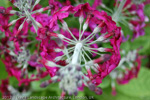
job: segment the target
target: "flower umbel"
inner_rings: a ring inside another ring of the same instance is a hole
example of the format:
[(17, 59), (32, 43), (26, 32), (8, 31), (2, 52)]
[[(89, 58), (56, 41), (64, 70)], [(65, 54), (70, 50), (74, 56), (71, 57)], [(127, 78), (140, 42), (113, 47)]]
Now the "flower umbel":
[[(64, 92), (68, 92), (70, 95), (75, 94), (73, 95), (77, 95), (78, 89), (79, 87), (84, 86), (83, 85), (88, 87), (93, 91), (94, 91), (98, 94), (102, 94), (97, 92), (99, 89), (95, 86), (100, 84), (102, 79), (110, 73), (118, 64), (120, 60), (120, 55), (119, 50), (121, 41), (120, 32), (120, 28), (116, 26), (115, 22), (104, 12), (100, 12), (90, 7), (88, 3), (85, 4), (81, 4), (75, 7), (71, 6), (66, 6), (54, 13), (54, 14), (51, 20), (51, 26), (52, 28), (53, 23), (58, 21), (62, 24), (62, 28), (68, 33), (64, 34), (65, 35), (55, 32), (48, 32), (47, 34), (53, 38), (57, 39), (56, 43), (58, 44), (59, 48), (55, 49), (56, 48), (53, 49), (57, 52), (63, 52), (62, 56), (58, 56), (53, 60), (49, 61), (49, 60), (44, 61), (44, 65), (46, 66), (53, 67), (59, 67), (59, 69), (55, 76), (53, 76), (51, 80), (42, 83), (41, 86), (44, 87), (53, 82), (60, 82), (59, 86)], [(66, 22), (64, 19), (73, 13), (75, 13), (75, 14), (79, 19), (79, 28), (78, 35), (76, 35), (71, 31)], [(89, 30), (89, 35), (85, 35), (87, 29), (91, 21), (95, 21), (96, 22), (96, 26), (90, 34)], [(111, 48), (106, 48), (102, 46), (98, 47), (100, 42), (101, 46), (103, 42), (104, 43), (109, 43), (113, 47)], [(112, 56), (109, 59), (105, 59), (103, 55), (104, 51)], [(65, 61), (65, 66), (63, 66), (58, 63), (61, 60)], [(104, 31), (97, 39), (95, 38), (103, 29)], [(92, 56), (94, 54), (98, 55), (97, 56), (96, 60), (95, 58), (94, 60)], [(93, 44), (97, 45), (97, 48), (93, 48), (92, 46)], [(96, 72), (92, 74), (92, 70)], [(83, 19), (86, 18), (86, 20)], [(111, 26), (113, 27), (108, 27)]]

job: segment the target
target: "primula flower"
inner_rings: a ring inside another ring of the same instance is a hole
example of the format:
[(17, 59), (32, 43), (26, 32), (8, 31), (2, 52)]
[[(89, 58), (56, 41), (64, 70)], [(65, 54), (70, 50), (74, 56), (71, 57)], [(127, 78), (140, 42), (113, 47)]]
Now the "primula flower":
[(134, 39), (140, 37), (138, 36), (142, 36), (145, 35), (145, 31), (144, 28), (146, 24), (144, 22), (140, 24), (139, 25), (138, 21), (131, 21), (131, 22), (133, 26), (132, 25), (133, 29), (132, 29), (134, 33), (133, 35), (133, 39), (132, 40), (134, 40)]
[(102, 0), (94, 0), (94, 2), (92, 6), (92, 7), (96, 9), (98, 7), (96, 6), (101, 6), (102, 4)]
[(30, 60), (28, 61), (29, 65), (31, 65), (33, 67), (44, 67), (40, 62), (40, 57), (36, 54), (30, 56)]
[[(1, 83), (0, 90), (2, 94), (2, 97), (8, 99), (11, 98), (11, 94), (9, 90), (8, 91), (8, 86), (9, 84), (8, 79), (4, 79), (6, 80), (1, 80)], [(6, 98), (6, 97), (7, 97), (8, 98)]]
[(51, 9), (51, 14), (52, 14), (58, 11), (60, 7), (61, 9), (62, 5), (62, 4), (56, 0), (49, 0), (49, 5)]
[(1, 18), (0, 23), (0, 30), (3, 32), (5, 32), (5, 36), (8, 36), (6, 37), (10, 36), (10, 31), (8, 25), (10, 23), (8, 23), (10, 16), (12, 16), (12, 14), (10, 12), (11, 9), (12, 11), (12, 7), (8, 7), (7, 9), (3, 7), (0, 7), (0, 20)]
[[(6, 70), (7, 71), (9, 76), (14, 76), (19, 82), (19, 87), (22, 84), (28, 85), (31, 83), (29, 82), (36, 81), (37, 81), (42, 78), (48, 75), (47, 70), (46, 72), (42, 72), (44, 71), (38, 69), (37, 67), (37, 70), (40, 70), (35, 74), (32, 73), (31, 75), (28, 75), (29, 71), (28, 73), (28, 67), (29, 63), (28, 65), (29, 61), (31, 65), (31, 63), (33, 64), (30, 60), (30, 54), (28, 50), (24, 50), (26, 49), (22, 47), (20, 49), (22, 50), (17, 53), (19, 54), (16, 54), (12, 51), (10, 47), (4, 52), (4, 54), (5, 58), (1, 60), (3, 61), (2, 62), (5, 64)], [(39, 65), (41, 65), (40, 63)]]
[[(130, 28), (133, 32), (133, 35), (132, 40), (134, 40), (136, 38), (145, 34), (145, 32), (143, 28), (145, 27), (145, 22), (149, 21), (148, 20), (147, 16), (144, 13), (144, 0), (122, 0), (119, 7), (122, 5), (121, 11), (120, 9), (118, 13), (117, 9), (113, 15), (113, 18), (116, 19), (116, 22), (121, 22), (122, 24), (122, 21), (124, 25), (125, 23), (123, 22), (126, 22), (126, 24), (129, 24)], [(118, 14), (120, 14), (121, 17), (118, 18), (114, 17)], [(116, 2), (118, 2), (120, 1), (116, 0)], [(134, 24), (135, 22), (137, 24)], [(123, 4), (124, 1), (124, 6)], [(117, 4), (119, 3), (115, 3)], [(119, 5), (115, 5), (117, 6)], [(133, 21), (134, 23), (132, 23)]]
[(109, 76), (111, 77), (112, 81), (111, 80), (112, 91), (112, 95), (116, 95), (115, 82), (115, 80), (118, 84), (122, 85), (123, 84), (127, 84), (131, 79), (136, 78), (137, 78), (141, 65), (141, 57), (137, 54), (137, 50), (132, 51), (128, 52), (128, 54), (125, 53), (125, 51), (122, 51), (123, 56), (117, 68), (111, 72)]
[[(63, 25), (60, 28), (64, 29), (64, 31), (69, 31), (61, 34), (60, 33), (56, 31), (52, 32), (46, 32), (48, 38), (54, 39), (56, 40), (56, 44), (51, 47), (53, 43), (53, 41), (51, 40), (43, 39), (41, 46), (43, 52), (41, 54), (43, 58), (47, 58), (43, 61), (43, 63), (47, 69), (51, 68), (53, 69), (50, 70), (55, 70), (52, 68), (60, 68), (55, 72), (53, 71), (54, 75), (51, 79), (46, 81), (41, 84), (41, 87), (45, 87), (49, 84), (53, 82), (60, 82), (59, 86), (65, 93), (68, 92), (68, 94), (73, 95), (71, 94), (77, 95), (78, 89), (84, 85), (85, 86), (89, 87), (90, 90), (95, 91), (96, 94), (101, 94), (102, 92), (101, 88), (95, 86), (100, 84), (102, 79), (108, 75), (112, 70), (116, 68), (120, 60), (120, 51), (119, 53), (120, 44), (122, 40), (120, 32), (120, 28), (116, 26), (116, 23), (104, 12), (100, 12), (91, 8), (89, 4), (87, 3), (85, 4), (79, 4), (79, 5), (75, 7), (71, 6), (66, 6), (54, 13), (50, 21), (50, 28), (54, 27), (56, 22), (61, 21), (59, 22)], [(74, 13), (74, 16), (79, 18), (79, 29), (75, 34), (72, 29), (68, 27), (67, 22), (65, 22), (65, 18), (66, 18)], [(97, 21), (95, 25), (97, 26), (95, 27), (94, 27), (92, 31), (86, 32), (90, 23), (93, 19)], [(102, 45), (104, 41), (109, 44), (112, 48), (106, 48), (102, 46)], [(107, 61), (103, 55), (103, 52), (107, 53), (111, 56)], [(102, 31), (100, 30), (104, 30), (102, 34), (97, 38), (95, 39), (96, 34), (98, 34)], [(94, 54), (98, 55), (98, 58), (95, 59), (91, 56)], [(90, 47), (94, 44), (95, 44), (99, 47)], [(86, 70), (87, 72), (86, 73), (82, 72), (82, 70)], [(91, 69), (95, 71), (95, 73), (92, 73)], [(60, 62), (64, 61), (63, 66)], [(97, 44), (101, 42), (101, 46)], [(49, 43), (45, 41), (50, 41)], [(87, 37), (87, 33), (89, 34)], [(86, 18), (85, 20), (83, 19)], [(69, 33), (70, 35), (67, 34)]]
[(44, 11), (48, 10), (50, 9), (49, 5), (48, 7), (35, 9), (36, 5), (41, 1), (39, 0), (35, 0), (37, 1), (31, 0), (32, 1), (28, 0), (17, 0), (13, 2), (14, 6), (18, 8), (19, 10), (20, 11), (12, 10), (11, 9), (10, 13), (18, 15), (19, 17), (18, 19), (14, 20), (11, 22), (10, 22), (8, 26), (10, 26), (16, 23), (19, 19), (23, 18), (24, 20), (20, 25), (17, 32), (15, 33), (15, 37), (18, 36), (18, 35), (24, 26), (25, 23), (27, 22), (31, 22), (33, 26), (37, 33), (38, 28), (41, 27), (41, 24), (35, 20), (32, 16), (32, 15), (43, 12)]
[(23, 88), (22, 86), (22, 89), (15, 88), (9, 84), (9, 79), (6, 79), (1, 81), (2, 83), (0, 87), (0, 92), (1, 90), (3, 99), (8, 99), (6, 100), (10, 99), (15, 100), (21, 100), (19, 99), (26, 100), (18, 97), (26, 97), (30, 95), (32, 93), (28, 91), (28, 87), (24, 86)]

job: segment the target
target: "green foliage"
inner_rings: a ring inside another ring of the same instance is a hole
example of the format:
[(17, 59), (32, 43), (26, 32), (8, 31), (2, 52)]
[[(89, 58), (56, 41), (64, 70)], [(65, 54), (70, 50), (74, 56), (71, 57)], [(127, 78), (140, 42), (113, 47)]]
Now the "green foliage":
[(94, 2), (94, 0), (84, 0), (84, 2), (87, 2), (92, 6)]
[(143, 36), (141, 36), (133, 41), (133, 42), (130, 43), (131, 47), (131, 49), (134, 49), (141, 48), (141, 51), (140, 49), (139, 53), (145, 55), (149, 55), (150, 53), (149, 51), (150, 47), (150, 32), (149, 34), (150, 30), (150, 27), (146, 27), (145, 30), (145, 35)]
[(121, 85), (117, 87), (117, 90), (125, 94), (126, 95), (138, 97), (142, 98), (145, 97), (150, 97), (150, 85), (149, 87), (150, 83), (149, 77), (150, 75), (150, 70), (143, 67), (142, 67), (139, 74), (137, 79), (134, 79), (129, 82), (129, 84), (125, 85)]
[(110, 86), (110, 79), (108, 75), (107, 77), (105, 77), (102, 81), (102, 82), (99, 86), (99, 87), (104, 88), (106, 88)]
[(150, 17), (150, 13), (149, 15), (150, 9), (150, 4), (147, 4), (145, 7), (145, 14), (149, 17)]
[(130, 80), (132, 81), (128, 84), (124, 85), (117, 85), (117, 94), (116, 96), (112, 96), (111, 93), (111, 87), (103, 88), (103, 94), (99, 96), (100, 95), (97, 95), (93, 92), (89, 91), (88, 88), (85, 88), (85, 92), (86, 96), (93, 96), (94, 98), (94, 100), (149, 100), (150, 96), (150, 92), (149, 89), (150, 91), (149, 83), (150, 85), (150, 80), (148, 80), (148, 79), (150, 75), (150, 70), (146, 69), (147, 68), (142, 67), (138, 77), (137, 79)]
[[(8, 74), (7, 75), (6, 69), (2, 61), (0, 59), (0, 80), (5, 79), (7, 78)], [(0, 81), (0, 83), (1, 83), (1, 82)]]
[(116, 96), (112, 96), (111, 91), (111, 87), (109, 87), (104, 89), (103, 90), (103, 94), (101, 95), (97, 95), (93, 92), (89, 92), (89, 91), (86, 87), (85, 92), (86, 96), (92, 96), (95, 98), (92, 100), (143, 100), (137, 97), (134, 97), (126, 95), (122, 94), (124, 93), (119, 92), (118, 91)]
[(7, 0), (1, 0), (0, 2), (0, 6), (2, 6), (6, 8), (9, 7), (9, 1)]
[(50, 0), (41, 0), (40, 3), (43, 7), (45, 7), (49, 5), (48, 1)]

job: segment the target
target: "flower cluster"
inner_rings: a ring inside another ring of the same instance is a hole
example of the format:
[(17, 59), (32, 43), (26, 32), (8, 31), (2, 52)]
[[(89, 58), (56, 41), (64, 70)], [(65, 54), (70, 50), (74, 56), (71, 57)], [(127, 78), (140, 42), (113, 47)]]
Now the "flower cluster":
[(137, 54), (137, 50), (133, 50), (135, 51), (131, 51), (126, 54), (125, 50), (124, 52), (123, 50), (121, 53), (123, 56), (117, 68), (111, 72), (109, 76), (110, 76), (112, 80), (111, 82), (112, 90), (112, 94), (115, 95), (116, 95), (115, 82), (115, 81), (119, 84), (126, 84), (132, 79), (137, 77), (141, 66), (141, 57)]

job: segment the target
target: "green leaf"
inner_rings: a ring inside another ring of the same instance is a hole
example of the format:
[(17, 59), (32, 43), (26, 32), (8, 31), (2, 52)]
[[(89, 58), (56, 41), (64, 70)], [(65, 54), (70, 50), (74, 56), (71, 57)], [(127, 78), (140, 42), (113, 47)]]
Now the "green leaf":
[(96, 95), (93, 91), (89, 91), (89, 89), (85, 88), (85, 93), (87, 97), (92, 96), (93, 96), (94, 99), (91, 100), (145, 100), (140, 98), (141, 97), (137, 97), (129, 96), (117, 91), (117, 95), (116, 96), (112, 96), (111, 91), (111, 87), (109, 87), (104, 89), (103, 90), (103, 94), (101, 95)]
[(17, 79), (15, 77), (11, 77), (9, 78), (9, 82), (13, 87), (17, 88), (19, 83)]
[(8, 75), (6, 71), (5, 66), (1, 60), (0, 61), (0, 80), (5, 79), (6, 79)]
[(49, 5), (48, 1), (50, 0), (42, 0), (40, 1), (40, 5), (42, 5), (44, 7), (49, 6)]
[(110, 78), (109, 77), (105, 77), (102, 81), (102, 82), (99, 86), (99, 87), (104, 88), (106, 88), (110, 86)]
[[(149, 35), (150, 27), (147, 27), (145, 28), (145, 35), (144, 36), (141, 36), (134, 40), (133, 42), (130, 43), (131, 46), (131, 49), (138, 49), (138, 48), (141, 48), (141, 50), (139, 52), (140, 54), (142, 54), (142, 55), (147, 55), (150, 54), (149, 49), (150, 49), (150, 35)], [(141, 47), (142, 47), (142, 48)]]
[(84, 0), (84, 2), (88, 2), (90, 5), (91, 7), (93, 5), (94, 1), (95, 0)]
[(144, 97), (150, 97), (150, 79), (149, 81), (150, 74), (150, 70), (146, 69), (147, 68), (142, 67), (139, 73), (139, 75), (137, 79), (132, 79), (129, 83), (125, 85), (121, 85), (117, 86), (117, 91), (119, 91), (125, 94), (125, 95), (139, 97), (143, 98)]
[(150, 17), (149, 10), (150, 12), (150, 4), (146, 4), (148, 5), (145, 5), (145, 7), (144, 11), (146, 15)]
[(31, 87), (33, 91), (44, 91), (49, 90), (50, 91), (54, 91), (58, 94), (56, 95), (60, 95), (61, 93), (61, 89), (59, 89), (59, 84), (57, 83), (53, 83), (49, 84), (46, 88), (42, 88), (41, 89), (40, 84), (45, 81), (50, 79), (50, 76), (48, 76), (44, 78), (39, 81), (35, 81), (31, 83)]
[(1, 0), (0, 2), (0, 6), (2, 6), (6, 8), (9, 7), (9, 1), (7, 0)]
[(130, 49), (130, 44), (127, 40), (127, 42), (121, 43), (121, 47), (120, 48), (126, 51), (129, 51)]
[(79, 19), (75, 17), (69, 17), (65, 19), (65, 20), (70, 28), (79, 28)]

